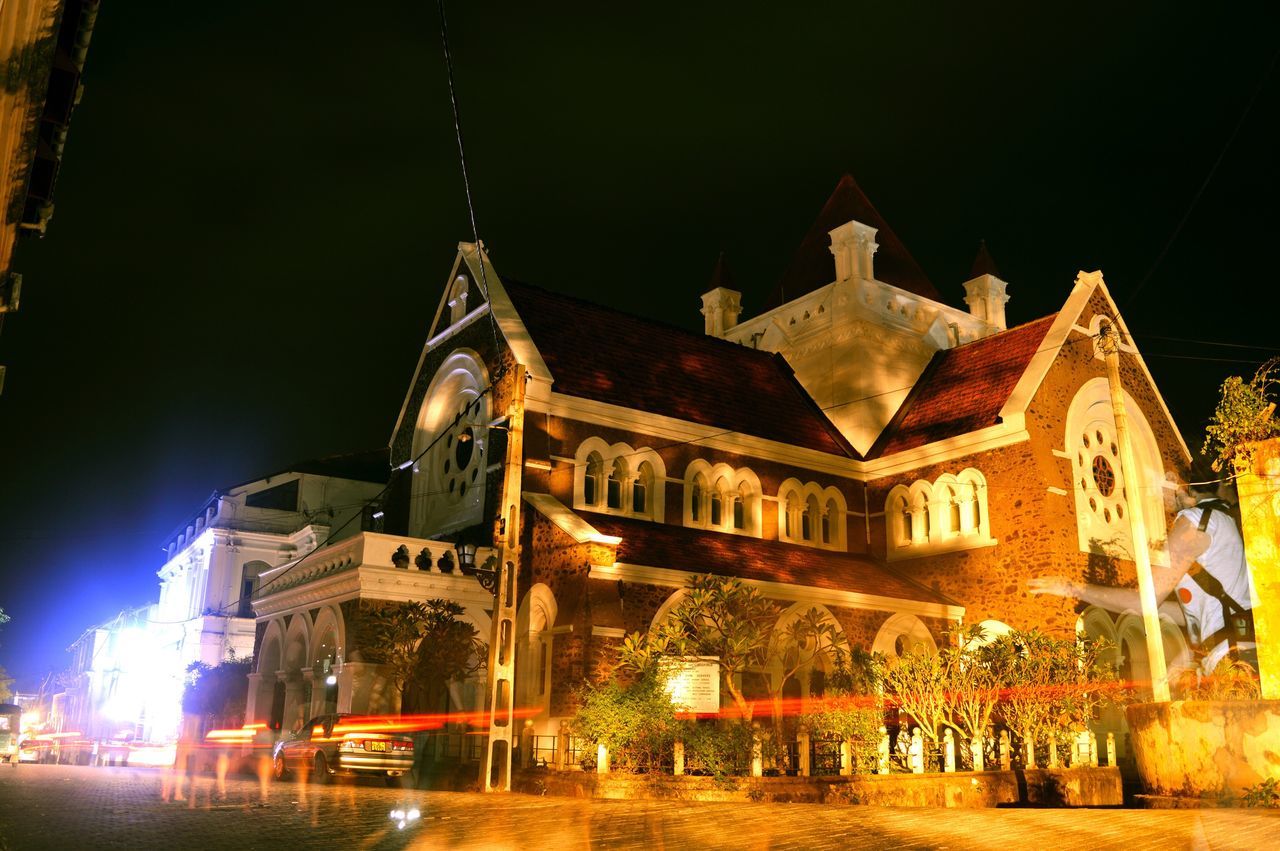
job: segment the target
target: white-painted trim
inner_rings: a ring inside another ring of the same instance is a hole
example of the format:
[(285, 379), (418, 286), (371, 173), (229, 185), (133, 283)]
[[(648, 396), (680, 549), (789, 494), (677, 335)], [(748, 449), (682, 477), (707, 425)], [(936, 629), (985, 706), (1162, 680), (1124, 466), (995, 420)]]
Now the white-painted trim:
[(725, 452), (768, 460), (834, 475), (849, 477), (858, 474), (857, 462), (849, 458), (703, 425), (611, 404), (552, 392), (549, 402), (531, 401), (527, 406), (528, 410), (586, 423), (659, 437), (668, 442), (691, 443)]
[(622, 541), (621, 537), (601, 534), (579, 515), (549, 494), (525, 492), (521, 495), (533, 508), (546, 517), (555, 525), (579, 543), (595, 543), (609, 545), (616, 545)]
[(1062, 449), (1054, 448), (1050, 450), (1054, 456), (1069, 460), (1073, 460), (1072, 454)]
[(1062, 496), (1068, 496), (1068, 491), (1064, 489), (1056, 487), (1051, 486), (1046, 489), (1048, 493), (1057, 495)]
[(624, 638), (627, 632), (621, 628), (617, 628), (598, 626), (592, 626), (591, 631), (592, 636), (596, 636), (614, 638)]
[[(832, 590), (780, 582), (743, 579), (743, 583), (759, 588), (762, 593), (771, 598), (878, 611), (898, 612), (955, 620), (963, 618), (964, 607), (899, 599), (848, 591)], [(667, 587), (686, 588), (692, 573), (680, 570), (622, 563), (606, 566), (591, 566), (588, 578), (626, 581)]]
[(551, 464), (546, 462), (530, 459), (525, 460), (525, 467), (528, 469), (542, 471), (551, 471), (553, 468)]
[(1023, 426), (1023, 416), (1017, 415), (1012, 422), (1008, 421), (941, 441), (937, 441), (909, 451), (886, 456), (864, 464), (862, 470), (867, 481), (909, 471), (924, 466), (943, 463), (977, 453), (989, 451), (1029, 440), (1029, 434)]

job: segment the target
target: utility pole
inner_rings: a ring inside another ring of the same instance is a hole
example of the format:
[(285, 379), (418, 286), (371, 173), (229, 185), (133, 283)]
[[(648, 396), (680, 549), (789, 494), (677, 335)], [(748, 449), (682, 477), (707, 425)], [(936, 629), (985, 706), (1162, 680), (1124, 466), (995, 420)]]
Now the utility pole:
[(1104, 320), (1101, 324), (1098, 344), (1105, 358), (1121, 463), (1127, 514), (1130, 521), (1132, 545), (1145, 633), (1154, 702), (1169, 702), (1171, 698), (1166, 664), (1148, 548), (1148, 538), (1139, 490), (1142, 486), (1131, 444), (1119, 368), (1119, 333), (1114, 323)]
[[(526, 373), (525, 366), (517, 364), (514, 369), (512, 395), (507, 415), (508, 436), (504, 468), (504, 477), (494, 531), (494, 546), (497, 563), (488, 665), (489, 727), (485, 759), (482, 768), (482, 789), (486, 792), (511, 789), (512, 753), (516, 731), (514, 721), (514, 652), (517, 594), (516, 580), (520, 557), (520, 520), (522, 495), (523, 443)], [(495, 752), (498, 759), (499, 775), (497, 784), (492, 781)]]

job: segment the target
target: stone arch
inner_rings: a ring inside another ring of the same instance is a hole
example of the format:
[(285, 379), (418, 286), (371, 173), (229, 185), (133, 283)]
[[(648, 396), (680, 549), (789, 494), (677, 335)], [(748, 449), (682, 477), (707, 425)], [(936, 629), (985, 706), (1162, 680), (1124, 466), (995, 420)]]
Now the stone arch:
[(283, 667), (283, 648), (285, 633), (282, 621), (276, 617), (269, 621), (264, 633), (257, 659), (256, 670), (261, 675), (274, 679), (276, 675)]
[(320, 609), (312, 629), (310, 659), (310, 665), (314, 668), (322, 665), (325, 658), (330, 659), (332, 664), (336, 664), (343, 659), (345, 652), (345, 623), (340, 610), (333, 606), (325, 606)]
[(649, 625), (651, 630), (663, 622), (673, 609), (677, 607), (687, 595), (687, 589), (683, 588), (678, 588), (659, 606)]
[(309, 665), (311, 645), (311, 625), (309, 615), (305, 612), (297, 612), (290, 617), (285, 636), (282, 665), (280, 670), (289, 671), (297, 671)]
[(559, 613), (554, 594), (545, 583), (537, 583), (528, 590), (517, 613), (516, 626), (517, 678), (516, 689), (522, 705), (538, 710), (531, 720), (534, 733), (550, 733), (549, 726), (554, 639), (552, 631)]
[(1076, 391), (1064, 419), (1063, 450), (1071, 462), (1079, 547), (1082, 552), (1096, 552), (1131, 559), (1133, 550), (1130, 521), (1125, 515), (1130, 488), (1135, 488), (1149, 535), (1155, 544), (1152, 548), (1153, 561), (1168, 563), (1164, 552), (1165, 520), (1163, 497), (1165, 478), (1164, 463), (1153, 432), (1141, 407), (1127, 392), (1124, 399), (1139, 482), (1126, 482), (1121, 468), (1108, 380), (1100, 376), (1086, 382)]
[[(1146, 645), (1146, 632), (1141, 614), (1126, 612), (1117, 619), (1115, 629), (1118, 658), (1119, 677), (1149, 692), (1149, 684), (1151, 679), (1149, 657)], [(1195, 665), (1191, 651), (1180, 628), (1165, 615), (1160, 615), (1160, 626), (1162, 643), (1165, 649), (1166, 667), (1170, 681), (1174, 680), (1180, 671), (1194, 669)]]
[(913, 645), (922, 645), (931, 653), (937, 653), (936, 642), (925, 624), (916, 616), (904, 613), (897, 613), (888, 618), (880, 628), (873, 642), (872, 651), (880, 653), (887, 657), (896, 657), (909, 650)]

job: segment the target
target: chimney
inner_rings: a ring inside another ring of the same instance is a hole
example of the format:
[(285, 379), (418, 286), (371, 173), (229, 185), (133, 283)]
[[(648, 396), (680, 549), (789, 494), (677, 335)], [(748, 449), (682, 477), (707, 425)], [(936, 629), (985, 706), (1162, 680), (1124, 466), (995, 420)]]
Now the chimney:
[(831, 241), (830, 250), (835, 259), (837, 281), (856, 279), (874, 280), (873, 258), (878, 246), (875, 240), (877, 229), (853, 220), (829, 232)]
[(982, 240), (970, 274), (970, 279), (963, 284), (966, 291), (966, 301), (972, 315), (984, 321), (1002, 331), (1006, 329), (1005, 305), (1010, 297), (1006, 294), (1007, 282), (998, 277), (998, 270), (985, 245), (985, 240)]

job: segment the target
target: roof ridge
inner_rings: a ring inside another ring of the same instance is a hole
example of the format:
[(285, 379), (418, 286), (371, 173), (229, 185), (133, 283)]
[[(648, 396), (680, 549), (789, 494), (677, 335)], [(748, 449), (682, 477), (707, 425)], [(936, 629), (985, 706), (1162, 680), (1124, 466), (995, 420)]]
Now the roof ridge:
[(750, 347), (715, 336), (690, 330), (667, 321), (632, 313), (575, 295), (565, 293), (517, 279), (502, 276), (503, 286), (513, 282), (516, 286), (537, 290), (553, 297), (565, 299), (587, 307), (623, 316), (630, 320), (645, 323), (684, 335), (692, 339), (730, 347), (735, 350), (752, 353), (752, 356), (762, 356), (769, 357), (775, 353)]

